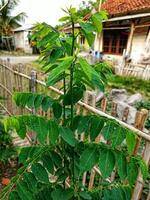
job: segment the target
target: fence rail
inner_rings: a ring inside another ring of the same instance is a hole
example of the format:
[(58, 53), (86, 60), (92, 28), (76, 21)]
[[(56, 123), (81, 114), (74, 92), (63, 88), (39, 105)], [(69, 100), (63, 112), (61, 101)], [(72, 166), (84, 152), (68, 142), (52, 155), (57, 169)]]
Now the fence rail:
[(122, 66), (116, 66), (115, 69), (116, 74), (124, 76), (132, 76), (140, 78), (144, 80), (150, 80), (150, 64), (137, 64), (129, 63), (125, 65), (126, 64), (122, 63)]
[[(30, 69), (26, 69), (23, 65), (12, 66), (9, 62), (5, 62), (1, 60), (0, 63), (0, 96), (6, 97), (8, 101), (4, 101), (3, 105), (1, 105), (8, 115), (17, 115), (21, 114), (34, 113), (35, 111), (31, 109), (26, 108), (26, 109), (19, 108), (13, 103), (12, 99), (12, 95), (14, 91), (31, 92), (36, 92), (48, 94), (51, 93), (52, 96), (57, 96), (63, 94), (62, 91), (57, 88), (53, 87), (46, 87), (46, 83), (43, 81), (44, 75), (40, 73), (39, 75), (34, 71)], [(79, 101), (76, 110), (77, 114), (83, 113), (85, 115), (90, 112), (107, 118), (116, 120), (119, 124), (129, 129), (135, 133), (139, 138), (136, 145), (135, 154), (136, 154), (140, 144), (142, 138), (145, 142), (143, 143), (145, 144), (142, 151), (142, 157), (149, 166), (150, 160), (150, 135), (144, 132), (143, 133), (145, 120), (147, 119), (148, 114), (148, 110), (141, 110), (136, 113), (135, 121), (133, 126), (126, 123), (128, 115), (128, 108), (125, 109), (123, 115), (122, 120), (118, 119), (116, 111), (117, 107), (117, 103), (114, 102), (113, 101), (110, 114), (106, 113), (107, 105), (107, 100), (105, 97), (97, 107), (96, 104), (96, 95), (90, 92), (86, 92), (85, 96), (83, 101)], [(132, 199), (135, 200), (140, 200), (144, 185), (144, 181), (142, 177), (140, 172), (133, 192)], [(96, 173), (99, 173), (98, 169), (95, 167), (91, 173), (89, 184), (89, 189), (93, 187), (94, 183), (94, 178)], [(52, 117), (52, 112), (46, 113), (40, 109), (37, 114), (44, 116)], [(84, 185), (86, 181), (86, 173), (82, 180)], [(98, 137), (96, 142), (99, 142), (101, 138)], [(150, 193), (146, 198), (149, 200)], [(83, 139), (85, 138), (80, 138)], [(30, 142), (30, 138), (29, 139)]]

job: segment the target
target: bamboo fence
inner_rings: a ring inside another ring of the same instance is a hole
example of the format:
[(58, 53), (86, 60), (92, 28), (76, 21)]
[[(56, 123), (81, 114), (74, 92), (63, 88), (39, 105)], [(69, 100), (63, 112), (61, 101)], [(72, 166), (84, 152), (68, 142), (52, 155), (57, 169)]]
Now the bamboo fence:
[(115, 69), (115, 73), (122, 76), (131, 76), (140, 78), (144, 80), (150, 80), (150, 64), (136, 64), (130, 63), (126, 64), (122, 63), (121, 66), (116, 66)]
[[(13, 66), (8, 62), (0, 60), (0, 95), (6, 98), (7, 100), (0, 103), (0, 107), (2, 107), (8, 115), (18, 115), (39, 112), (37, 114), (44, 116), (51, 117), (53, 112), (49, 111), (48, 113), (43, 112), (41, 108), (39, 111), (32, 110), (27, 108), (23, 109), (17, 107), (12, 100), (12, 95), (14, 91), (29, 92), (34, 93), (38, 91), (40, 93), (49, 95), (49, 94), (56, 98), (59, 94), (60, 95), (64, 93), (59, 89), (59, 85), (56, 85), (56, 87), (46, 87), (46, 83), (44, 82), (45, 78), (43, 74), (37, 74), (37, 72), (33, 70), (31, 71), (21, 64)], [(136, 145), (134, 152), (135, 156), (137, 154), (141, 143), (144, 141), (144, 146), (143, 146), (141, 154), (143, 158), (148, 166), (150, 165), (150, 135), (144, 132), (143, 133), (144, 128), (144, 124), (148, 116), (148, 111), (144, 109), (136, 113), (135, 121), (133, 126), (127, 124), (128, 113), (128, 108), (125, 108), (123, 116), (121, 120), (117, 118), (117, 103), (113, 102), (111, 106), (111, 110), (109, 114), (107, 112), (108, 103), (106, 98), (103, 99), (98, 107), (96, 105), (96, 95), (90, 92), (86, 92), (85, 96), (83, 101), (79, 101), (76, 110), (77, 114), (81, 113), (84, 115), (91, 113), (106, 117), (107, 118), (116, 120), (120, 125), (133, 131), (138, 137)], [(143, 193), (143, 188), (145, 187), (145, 183), (141, 175), (140, 170), (133, 192), (132, 196), (132, 200), (138, 200), (143, 199), (150, 200), (150, 187), (149, 189), (149, 193), (146, 197)], [(94, 181), (96, 176), (101, 174), (96, 165), (91, 171), (89, 181), (87, 177), (87, 173), (84, 174), (82, 183), (84, 185), (88, 185), (89, 190), (94, 187)], [(111, 176), (108, 180), (111, 183), (114, 179), (116, 174), (114, 170)], [(104, 140), (100, 134), (96, 139), (97, 143)], [(30, 138), (34, 136), (30, 132), (27, 137), (30, 143), (32, 142)], [(84, 141), (84, 134), (82, 134), (80, 139)]]

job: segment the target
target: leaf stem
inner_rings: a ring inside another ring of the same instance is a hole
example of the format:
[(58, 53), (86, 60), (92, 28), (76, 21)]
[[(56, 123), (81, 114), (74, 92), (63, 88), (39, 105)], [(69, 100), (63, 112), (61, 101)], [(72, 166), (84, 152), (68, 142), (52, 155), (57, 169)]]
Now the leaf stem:
[[(73, 127), (73, 112), (74, 108), (73, 103), (73, 74), (74, 66), (74, 62), (73, 62), (70, 69), (70, 86), (71, 100), (71, 130)], [(72, 45), (71, 56), (74, 56), (74, 52), (75, 38), (74, 23), (73, 18), (72, 20)]]

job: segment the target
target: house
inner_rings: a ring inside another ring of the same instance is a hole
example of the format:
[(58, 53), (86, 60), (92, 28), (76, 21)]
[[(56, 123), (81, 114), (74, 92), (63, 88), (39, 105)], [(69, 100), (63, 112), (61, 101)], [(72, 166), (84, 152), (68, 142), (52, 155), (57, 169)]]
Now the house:
[(107, 11), (109, 15), (109, 19), (103, 22), (103, 26), (104, 28), (102, 33), (100, 37), (95, 43), (94, 48), (95, 51), (102, 51), (106, 58), (118, 59), (121, 58), (124, 53), (131, 58), (133, 62), (139, 62), (143, 58), (150, 57), (150, 51), (148, 51), (150, 44), (150, 38), (149, 40), (150, 34), (150, 0), (106, 0), (102, 5), (102, 9)]
[(30, 41), (29, 37), (33, 27), (30, 25), (25, 25), (23, 26), (13, 30), (14, 32), (15, 48), (16, 50), (20, 50), (25, 52), (26, 53), (32, 53), (33, 50), (31, 46), (30, 45)]
[[(103, 21), (103, 30), (101, 34), (97, 38), (96, 36), (95, 42), (93, 48), (94, 51), (97, 56), (102, 53), (103, 53), (105, 59), (120, 61), (125, 54), (129, 58), (134, 62), (138, 62), (142, 59), (146, 59), (150, 57), (150, 4), (150, 0), (106, 0), (101, 7), (102, 10), (106, 10), (108, 13), (108, 20)], [(85, 37), (81, 37), (77, 41), (84, 47), (82, 48), (87, 50), (89, 48), (86, 41)], [(70, 29), (66, 27), (65, 32), (69, 33)], [(81, 27), (76, 25), (78, 29)]]

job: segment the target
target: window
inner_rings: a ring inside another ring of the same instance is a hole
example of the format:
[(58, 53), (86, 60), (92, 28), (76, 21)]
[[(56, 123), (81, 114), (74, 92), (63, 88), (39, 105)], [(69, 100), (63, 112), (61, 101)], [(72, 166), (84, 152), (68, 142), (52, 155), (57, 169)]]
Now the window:
[(128, 37), (128, 32), (126, 31), (114, 30), (116, 31), (104, 31), (103, 47), (103, 51), (104, 53), (113, 54), (122, 54), (124, 49), (126, 49)]

